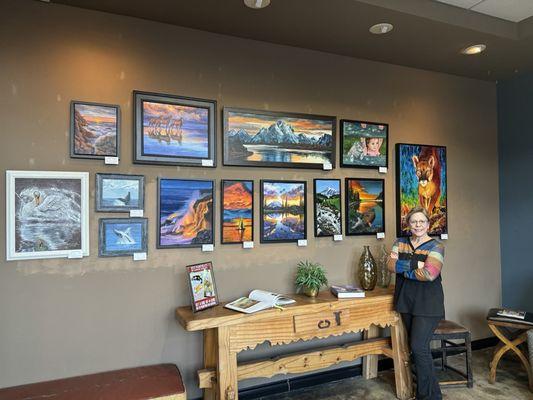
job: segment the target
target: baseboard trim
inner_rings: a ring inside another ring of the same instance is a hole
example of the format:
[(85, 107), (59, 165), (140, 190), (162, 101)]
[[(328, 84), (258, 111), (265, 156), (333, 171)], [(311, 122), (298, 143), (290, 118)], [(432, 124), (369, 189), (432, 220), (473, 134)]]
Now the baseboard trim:
[[(239, 400), (251, 400), (270, 395), (279, 394), (310, 387), (343, 379), (362, 375), (362, 368), (360, 364), (355, 366), (344, 367), (333, 370), (303, 375), (290, 378), (285, 380), (252, 387), (239, 390)], [(471, 345), (473, 350), (480, 350), (486, 348), (495, 346), (498, 342), (496, 336), (472, 341)], [(393, 361), (389, 358), (378, 360), (378, 371), (388, 370), (393, 368)]]

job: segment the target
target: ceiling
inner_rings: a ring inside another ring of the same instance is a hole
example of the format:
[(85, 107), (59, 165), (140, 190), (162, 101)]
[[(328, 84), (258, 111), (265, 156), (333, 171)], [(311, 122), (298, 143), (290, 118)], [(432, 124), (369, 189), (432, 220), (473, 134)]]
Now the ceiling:
[[(400, 0), (271, 0), (271, 5), (261, 10), (254, 10), (244, 6), (243, 0), (51, 0), (51, 7), (56, 3), (140, 18), (233, 36), (310, 49), (347, 56), (384, 62), (492, 81), (509, 78), (516, 74), (533, 71), (533, 33), (532, 0)], [(377, 36), (370, 34), (368, 30), (371, 25), (380, 22), (391, 22), (395, 28), (390, 34)], [(460, 54), (460, 50), (470, 45), (479, 43), (487, 44), (487, 50), (479, 56), (465, 56)], [(493, 7), (495, 3), (507, 3), (507, 7)]]

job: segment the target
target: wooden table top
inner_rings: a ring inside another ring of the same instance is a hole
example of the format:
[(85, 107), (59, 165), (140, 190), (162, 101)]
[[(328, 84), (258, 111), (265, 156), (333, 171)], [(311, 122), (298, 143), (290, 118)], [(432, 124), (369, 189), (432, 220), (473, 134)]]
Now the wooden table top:
[(223, 307), (227, 303), (222, 303), (212, 308), (195, 313), (193, 313), (190, 306), (178, 307), (175, 312), (176, 318), (187, 331), (195, 331), (231, 325), (260, 320), (268, 318), (283, 316), (290, 316), (304, 312), (316, 312), (333, 310), (356, 306), (357, 304), (368, 306), (374, 303), (378, 304), (383, 304), (383, 302), (389, 302), (392, 308), (394, 286), (389, 286), (389, 288), (375, 288), (374, 290), (365, 292), (366, 297), (362, 298), (339, 299), (331, 294), (329, 290), (320, 292), (316, 298), (312, 298), (301, 294), (292, 294), (286, 295), (297, 302), (283, 307), (284, 310), (273, 308), (261, 311), (251, 314), (247, 314), (231, 310)]
[(514, 322), (506, 321), (489, 320), (491, 319), (487, 320), (487, 321), (489, 325), (493, 325), (507, 327), (517, 329), (521, 329), (526, 330), (533, 329), (532, 325), (520, 323), (519, 321)]

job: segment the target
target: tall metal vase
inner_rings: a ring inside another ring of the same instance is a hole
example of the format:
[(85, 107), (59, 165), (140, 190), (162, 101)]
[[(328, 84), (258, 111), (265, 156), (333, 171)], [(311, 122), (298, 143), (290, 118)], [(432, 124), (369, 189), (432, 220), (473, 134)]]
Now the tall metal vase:
[(378, 273), (377, 286), (381, 287), (386, 288), (390, 285), (391, 277), (391, 273), (387, 267), (387, 262), (389, 255), (386, 249), (384, 244), (381, 245), (380, 253), (378, 257)]
[(358, 278), (360, 286), (365, 290), (373, 290), (376, 284), (377, 278), (377, 266), (375, 260), (372, 255), (370, 251), (369, 246), (364, 246), (364, 249), (359, 261)]

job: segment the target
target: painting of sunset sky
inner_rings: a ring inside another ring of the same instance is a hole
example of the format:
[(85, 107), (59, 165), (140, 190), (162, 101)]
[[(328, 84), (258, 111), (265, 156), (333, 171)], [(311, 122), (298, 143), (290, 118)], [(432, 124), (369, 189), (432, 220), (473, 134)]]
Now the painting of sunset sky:
[(245, 241), (253, 241), (253, 181), (222, 180), (222, 244), (237, 243), (241, 243)]

